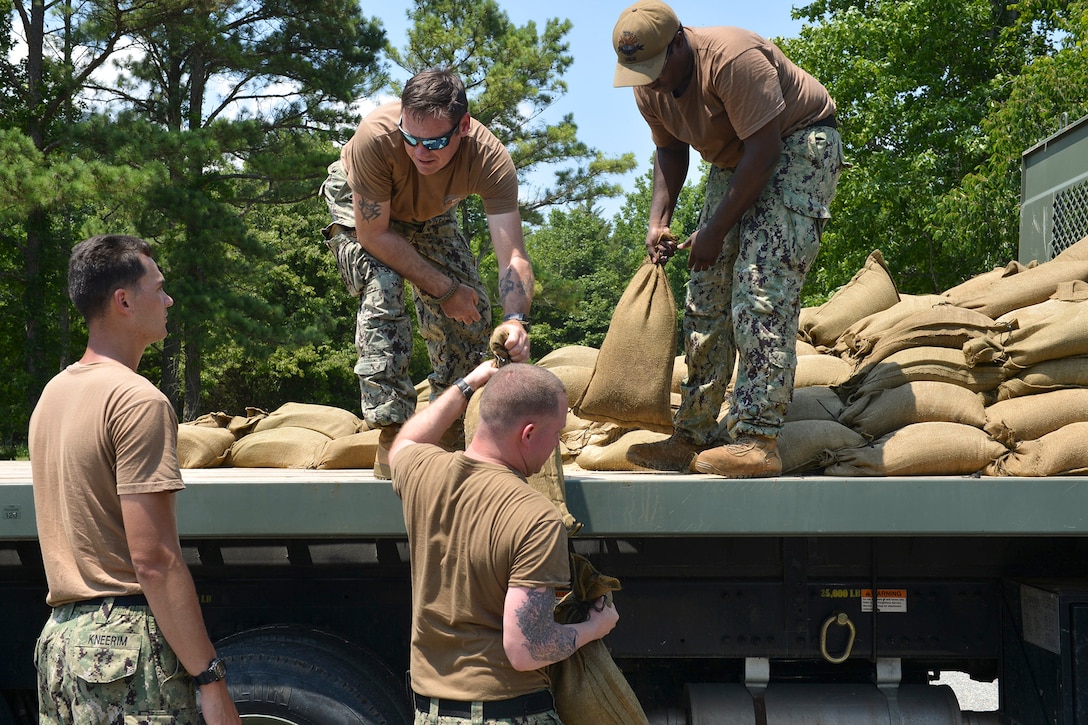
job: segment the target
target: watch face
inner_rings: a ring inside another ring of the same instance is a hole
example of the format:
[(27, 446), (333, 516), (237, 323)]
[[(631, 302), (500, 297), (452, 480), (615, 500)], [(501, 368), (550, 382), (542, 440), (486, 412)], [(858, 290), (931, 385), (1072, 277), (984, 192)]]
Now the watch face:
[(209, 670), (214, 673), (217, 679), (223, 679), (226, 674), (226, 669), (225, 662), (221, 659), (217, 658), (209, 665)]

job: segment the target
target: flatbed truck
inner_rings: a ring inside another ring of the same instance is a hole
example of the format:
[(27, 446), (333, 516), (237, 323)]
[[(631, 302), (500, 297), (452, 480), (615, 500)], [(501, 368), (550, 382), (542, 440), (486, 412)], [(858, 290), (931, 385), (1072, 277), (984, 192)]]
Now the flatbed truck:
[[(598, 472), (565, 471), (567, 508), (581, 525), (571, 547), (623, 584), (616, 597), (622, 620), (604, 641), (654, 725), (843, 723), (1088, 724), (1088, 476), (1017, 478), (967, 476), (851, 478), (801, 476), (740, 480), (689, 474)], [(247, 725), (407, 725), (413, 721), (404, 683), (409, 644), (409, 562), (400, 501), (369, 469), (324, 471), (285, 469), (214, 468), (182, 471), (188, 489), (178, 495), (179, 532), (210, 632), (228, 666), (228, 683)], [(45, 579), (36, 534), (29, 462), (0, 461), (0, 725), (36, 723), (34, 643), (47, 614)], [(1086, 116), (1023, 153), (1020, 262), (1049, 259), (1088, 234), (1088, 123)], [(999, 686), (997, 711), (964, 712), (948, 686), (933, 684), (941, 673), (956, 671)]]
[[(846, 478), (807, 476), (736, 480), (700, 475), (566, 471), (569, 512), (582, 524), (572, 548), (623, 583), (617, 598), (622, 622), (604, 641), (654, 724), (839, 722), (1088, 723), (1088, 477), (1015, 478), (963, 477)], [(400, 503), (389, 486), (366, 469), (333, 471), (222, 468), (183, 471), (187, 489), (178, 496), (179, 530), (210, 632), (228, 658), (231, 687), (249, 725), (272, 723), (411, 723), (404, 687), (409, 631), (409, 566)], [(33, 722), (33, 644), (48, 611), (35, 529), (29, 463), (0, 461), (0, 643), (0, 724)], [(951, 690), (931, 684), (943, 670), (965, 672), (975, 679), (1000, 682), (998, 712), (961, 712)]]

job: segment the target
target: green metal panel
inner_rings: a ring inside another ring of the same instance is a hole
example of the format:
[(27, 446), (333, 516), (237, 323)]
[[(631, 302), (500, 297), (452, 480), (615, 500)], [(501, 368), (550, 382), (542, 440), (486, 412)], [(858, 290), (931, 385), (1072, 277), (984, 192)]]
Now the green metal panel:
[(1019, 259), (1023, 264), (1035, 260), (1045, 262), (1088, 234), (1088, 116), (1085, 116), (1027, 150), (1022, 156), (1021, 205)]
[[(773, 479), (729, 480), (711, 476), (643, 473), (581, 473), (568, 475), (566, 483), (569, 510), (584, 526), (582, 535), (630, 537), (659, 536), (865, 536), (942, 535), (959, 536), (1022, 535), (1088, 535), (1088, 477), (1020, 478), (928, 477), (878, 478), (784, 477)], [(178, 495), (179, 530), (183, 538), (224, 538), (295, 539), (404, 537), (401, 505), (388, 482), (374, 479), (369, 470), (333, 471), (270, 469), (209, 469), (184, 472), (188, 489)], [(4, 475), (12, 464), (0, 462), (0, 512), (18, 512), (0, 519), (0, 540), (34, 539), (35, 534), (29, 466), (23, 467), (24, 475)]]

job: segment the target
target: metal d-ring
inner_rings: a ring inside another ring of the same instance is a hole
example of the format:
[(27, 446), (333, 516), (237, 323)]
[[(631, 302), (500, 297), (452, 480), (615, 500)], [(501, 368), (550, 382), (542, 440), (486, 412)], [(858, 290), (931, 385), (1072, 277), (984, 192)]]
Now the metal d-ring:
[[(827, 662), (834, 664), (840, 664), (846, 661), (850, 657), (855, 640), (856, 634), (856, 630), (855, 626), (846, 613), (839, 613), (828, 618), (824, 623), (821, 630), (820, 641), (821, 653)], [(826, 641), (828, 629), (834, 623), (838, 625), (847, 627), (849, 630), (849, 635), (845, 650), (841, 657), (833, 657), (828, 653)]]

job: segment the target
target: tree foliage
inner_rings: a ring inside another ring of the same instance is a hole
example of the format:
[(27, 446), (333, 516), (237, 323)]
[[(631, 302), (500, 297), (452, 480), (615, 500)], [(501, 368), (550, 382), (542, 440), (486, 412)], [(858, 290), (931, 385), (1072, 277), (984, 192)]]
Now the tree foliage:
[[(983, 186), (960, 187), (964, 180), (986, 168), (1003, 176), (992, 181), (1007, 191), (1018, 186), (1018, 176), (1007, 176), (1010, 147), (1024, 138), (991, 122), (1007, 103), (1017, 79), (1029, 64), (1054, 53), (1055, 29), (1076, 11), (1073, 3), (1045, 0), (1010, 5), (992, 0), (879, 0), (859, 4), (845, 0), (819, 0), (798, 11), (808, 21), (799, 38), (782, 43), (788, 54), (827, 85), (838, 105), (838, 115), (851, 167), (844, 172), (822, 252), (808, 283), (808, 291), (832, 289), (849, 278), (872, 249), (880, 248), (895, 271), (904, 292), (938, 292), (1015, 254), (1015, 225), (993, 229), (993, 197), (965, 207), (975, 216), (957, 220), (955, 232), (947, 231), (965, 194), (981, 193)], [(968, 239), (960, 232), (972, 224), (976, 230)], [(1038, 126), (1025, 130), (1025, 135), (1037, 132)]]

